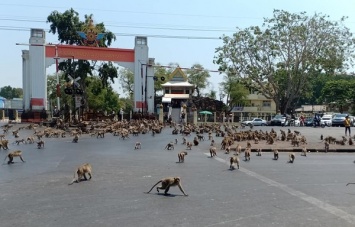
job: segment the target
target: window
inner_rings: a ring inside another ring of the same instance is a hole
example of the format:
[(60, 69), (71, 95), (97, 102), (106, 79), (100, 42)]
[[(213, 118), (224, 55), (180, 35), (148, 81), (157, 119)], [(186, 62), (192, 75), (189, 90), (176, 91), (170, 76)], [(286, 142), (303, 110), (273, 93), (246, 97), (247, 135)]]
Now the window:
[(136, 37), (136, 44), (143, 45), (147, 45), (147, 38), (145, 37)]
[(189, 94), (189, 90), (185, 90), (185, 94)]
[(44, 31), (41, 29), (32, 29), (31, 32), (31, 37), (43, 38)]
[(169, 89), (166, 89), (165, 92), (165, 94), (169, 94)]
[(263, 101), (263, 107), (271, 107), (271, 101)]

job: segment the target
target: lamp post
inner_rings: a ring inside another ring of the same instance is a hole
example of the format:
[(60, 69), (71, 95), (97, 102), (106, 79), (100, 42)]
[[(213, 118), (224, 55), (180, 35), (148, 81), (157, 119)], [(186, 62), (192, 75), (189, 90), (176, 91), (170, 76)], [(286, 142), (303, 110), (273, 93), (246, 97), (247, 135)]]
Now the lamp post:
[(124, 113), (122, 107), (120, 110), (121, 118), (121, 122), (123, 122), (123, 115)]
[(59, 112), (60, 109), (60, 84), (58, 72), (59, 71), (58, 58), (59, 60), (58, 53), (58, 47), (59, 46), (55, 45), (55, 56), (54, 60), (55, 58), (56, 68), (56, 74), (55, 72), (57, 82), (56, 87), (57, 104), (57, 108)]

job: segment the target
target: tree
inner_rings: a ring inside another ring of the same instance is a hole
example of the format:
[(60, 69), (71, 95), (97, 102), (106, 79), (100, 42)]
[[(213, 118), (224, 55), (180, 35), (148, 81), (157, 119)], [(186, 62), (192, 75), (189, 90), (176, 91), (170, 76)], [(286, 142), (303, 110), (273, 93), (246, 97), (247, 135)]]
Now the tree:
[(0, 88), (0, 96), (5, 98), (8, 99), (19, 98), (23, 97), (23, 92), (22, 88), (14, 88), (9, 85), (7, 86), (3, 86), (5, 87)]
[(241, 78), (244, 84), (251, 88), (257, 90), (267, 98), (274, 100), (279, 111), (285, 113), (293, 102), (300, 97), (307, 88), (309, 79), (313, 76), (322, 73), (332, 75), (345, 70), (352, 64), (350, 56), (354, 51), (354, 40), (349, 30), (342, 23), (346, 18), (341, 18), (340, 22), (333, 22), (328, 20), (328, 16), (317, 13), (310, 17), (304, 12), (297, 14), (290, 13), (282, 10), (274, 10), (273, 18), (269, 19), (264, 19), (263, 30), (257, 26), (252, 26), (243, 30), (239, 29), (234, 33), (232, 37), (224, 36), (222, 38), (224, 45), (217, 48), (214, 63), (219, 64), (219, 69), (227, 73), (231, 73)]
[[(81, 37), (76, 33), (79, 31), (84, 31), (89, 23), (93, 19), (93, 14), (84, 16), (84, 21), (81, 21), (77, 12), (71, 8), (63, 13), (54, 10), (47, 18), (47, 23), (50, 23), (50, 33), (58, 34), (58, 42), (71, 45), (81, 45), (82, 41)], [(82, 60), (69, 59), (59, 64), (59, 70), (63, 70), (65, 79), (69, 81), (69, 76), (76, 78), (80, 77), (81, 79), (79, 83), (85, 92), (85, 81), (88, 75), (93, 76), (93, 70), (98, 70), (103, 85), (107, 86), (110, 79), (112, 83), (116, 77), (117, 79), (117, 69), (111, 62), (107, 63), (102, 63), (96, 67), (97, 62)], [(99, 33), (105, 33), (104, 37), (98, 43), (99, 47), (109, 47), (116, 38), (114, 34), (106, 29), (103, 23), (96, 23), (94, 29)]]
[(226, 102), (230, 109), (231, 109), (236, 105), (244, 105), (246, 101), (247, 96), (249, 93), (248, 89), (242, 84), (241, 84), (239, 78), (234, 75), (230, 74), (224, 76), (224, 82), (220, 82), (220, 93), (221, 93), (225, 94), (226, 98)]
[[(167, 69), (166, 67), (160, 65), (162, 64), (158, 63), (157, 63), (155, 68), (154, 75), (155, 77), (156, 75), (157, 79), (154, 83), (154, 91), (156, 96), (157, 94), (157, 92), (163, 90), (162, 86), (161, 85), (165, 83), (169, 80), (169, 77), (172, 72), (171, 68)], [(164, 78), (164, 80), (161, 79)]]
[(125, 92), (128, 96), (129, 97), (133, 97), (134, 91), (134, 76), (133, 72), (128, 69), (124, 68), (123, 68), (119, 70), (118, 75), (119, 79), (123, 92)]
[(210, 75), (208, 71), (204, 69), (202, 65), (198, 64), (194, 64), (191, 68), (186, 71), (186, 75), (187, 73), (189, 83), (195, 85), (195, 89), (197, 97), (200, 97), (201, 95), (201, 90), (202, 90), (208, 86), (209, 82), (208, 83), (208, 78), (210, 78)]
[(327, 81), (324, 86), (322, 90), (320, 99), (325, 101), (325, 102), (329, 104), (333, 103), (334, 105), (338, 107), (340, 112), (343, 112), (345, 106), (349, 106), (353, 101), (355, 93), (354, 91), (355, 87), (355, 80), (346, 80), (343, 79), (339, 80), (335, 80)]

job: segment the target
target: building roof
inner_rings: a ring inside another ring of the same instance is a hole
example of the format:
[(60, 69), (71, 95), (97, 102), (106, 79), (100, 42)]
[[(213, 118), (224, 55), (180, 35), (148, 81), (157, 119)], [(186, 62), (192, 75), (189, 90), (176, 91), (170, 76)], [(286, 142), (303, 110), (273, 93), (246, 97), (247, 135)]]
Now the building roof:
[(194, 85), (189, 83), (188, 81), (171, 81), (167, 82), (161, 85), (163, 87), (194, 87)]

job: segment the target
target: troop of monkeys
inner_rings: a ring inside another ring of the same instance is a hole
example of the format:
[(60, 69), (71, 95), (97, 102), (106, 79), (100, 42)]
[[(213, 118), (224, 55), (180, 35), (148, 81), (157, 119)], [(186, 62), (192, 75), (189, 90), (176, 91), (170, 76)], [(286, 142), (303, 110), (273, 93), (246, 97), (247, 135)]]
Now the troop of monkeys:
[[(156, 187), (157, 191), (164, 190), (164, 194), (168, 194), (170, 187), (177, 186), (186, 197), (187, 195), (182, 187), (180, 177), (169, 177), (160, 180), (146, 193), (150, 193), (155, 186), (161, 183), (161, 187)], [(82, 180), (90, 180), (92, 177), (92, 167), (88, 162), (79, 166), (74, 174), (74, 179), (69, 185)], [(297, 146), (301, 143), (306, 144), (306, 140), (304, 136), (300, 136), (298, 132), (290, 133), (290, 129), (287, 135), (281, 129), (281, 140), (290, 140), (292, 145)], [(236, 154), (229, 158), (230, 169), (235, 169), (235, 164), (239, 170), (240, 164), (239, 155), (242, 149), (239, 144), (236, 148)], [(215, 136), (223, 136), (224, 138), (221, 143), (222, 149), (225, 149), (227, 154), (231, 151), (230, 147), (232, 139), (228, 139), (224, 132), (218, 129)], [(194, 145), (197, 146), (199, 142), (206, 139), (202, 134), (203, 132), (198, 133), (192, 142), (187, 142), (185, 137), (183, 137), (183, 144), (186, 144), (188, 150)], [(8, 158), (8, 164), (14, 164), (13, 159), (18, 156), (22, 162), (25, 162), (22, 156), (22, 152), (19, 150), (11, 152), (6, 156), (4, 161)], [(207, 139), (211, 141), (210, 154), (212, 158), (217, 155), (217, 149), (214, 145), (215, 142), (210, 131)], [(244, 151), (245, 157), (245, 161), (250, 161), (251, 151), (251, 146), (250, 142), (247, 142), (247, 146)], [(38, 148), (44, 148), (44, 141), (40, 139), (47, 134), (43, 133), (39, 133), (35, 132), (35, 134), (39, 140), (37, 143)], [(8, 140), (5, 140), (5, 135), (0, 135), (0, 148), (8, 149)], [(338, 143), (333, 137), (327, 137), (325, 140), (325, 151), (329, 151), (329, 143)], [(21, 143), (34, 143), (34, 137), (29, 137), (26, 139), (16, 140), (14, 143), (18, 145)], [(185, 160), (185, 156), (188, 154), (186, 151), (178, 152), (178, 162), (182, 164)], [(269, 144), (273, 144), (276, 139), (272, 134), (274, 133), (273, 128), (271, 132), (266, 138)], [(73, 142), (78, 143), (80, 132), (72, 132), (73, 138)], [(191, 130), (184, 128), (179, 131), (186, 136), (191, 136)], [(245, 134), (237, 135), (234, 140), (240, 141), (248, 138)], [(100, 130), (95, 133), (97, 137), (104, 138), (104, 134), (106, 130)], [(295, 159), (295, 153), (289, 153), (289, 163), (294, 163)], [(174, 143), (171, 142), (166, 145), (165, 149), (170, 150), (174, 150)], [(274, 160), (278, 160), (279, 154), (277, 149), (273, 149)], [(157, 133), (161, 133), (161, 128), (158, 127), (151, 132), (153, 136)], [(19, 138), (19, 129), (12, 132), (15, 138)], [(134, 149), (141, 149), (141, 143), (136, 141)], [(307, 156), (307, 149), (303, 146), (301, 155)], [(254, 140), (255, 144), (258, 144), (261, 138), (254, 136)], [(120, 132), (124, 140), (127, 136), (128, 132)], [(257, 156), (262, 156), (262, 150), (257, 148)], [(231, 129), (226, 127), (226, 133), (231, 136)], [(343, 141), (338, 144), (344, 144), (347, 138), (343, 137)], [(173, 134), (177, 134), (178, 129), (174, 128)], [(65, 137), (65, 133), (58, 133), (63, 137)], [(351, 137), (348, 144), (352, 144)], [(6, 127), (5, 133), (10, 127)], [(135, 128), (134, 132), (137, 134), (138, 132)], [(177, 144), (177, 139), (175, 139), (175, 144)], [(351, 184), (355, 184), (355, 183), (348, 183), (347, 185)], [(33, 125), (28, 127), (33, 127)]]

